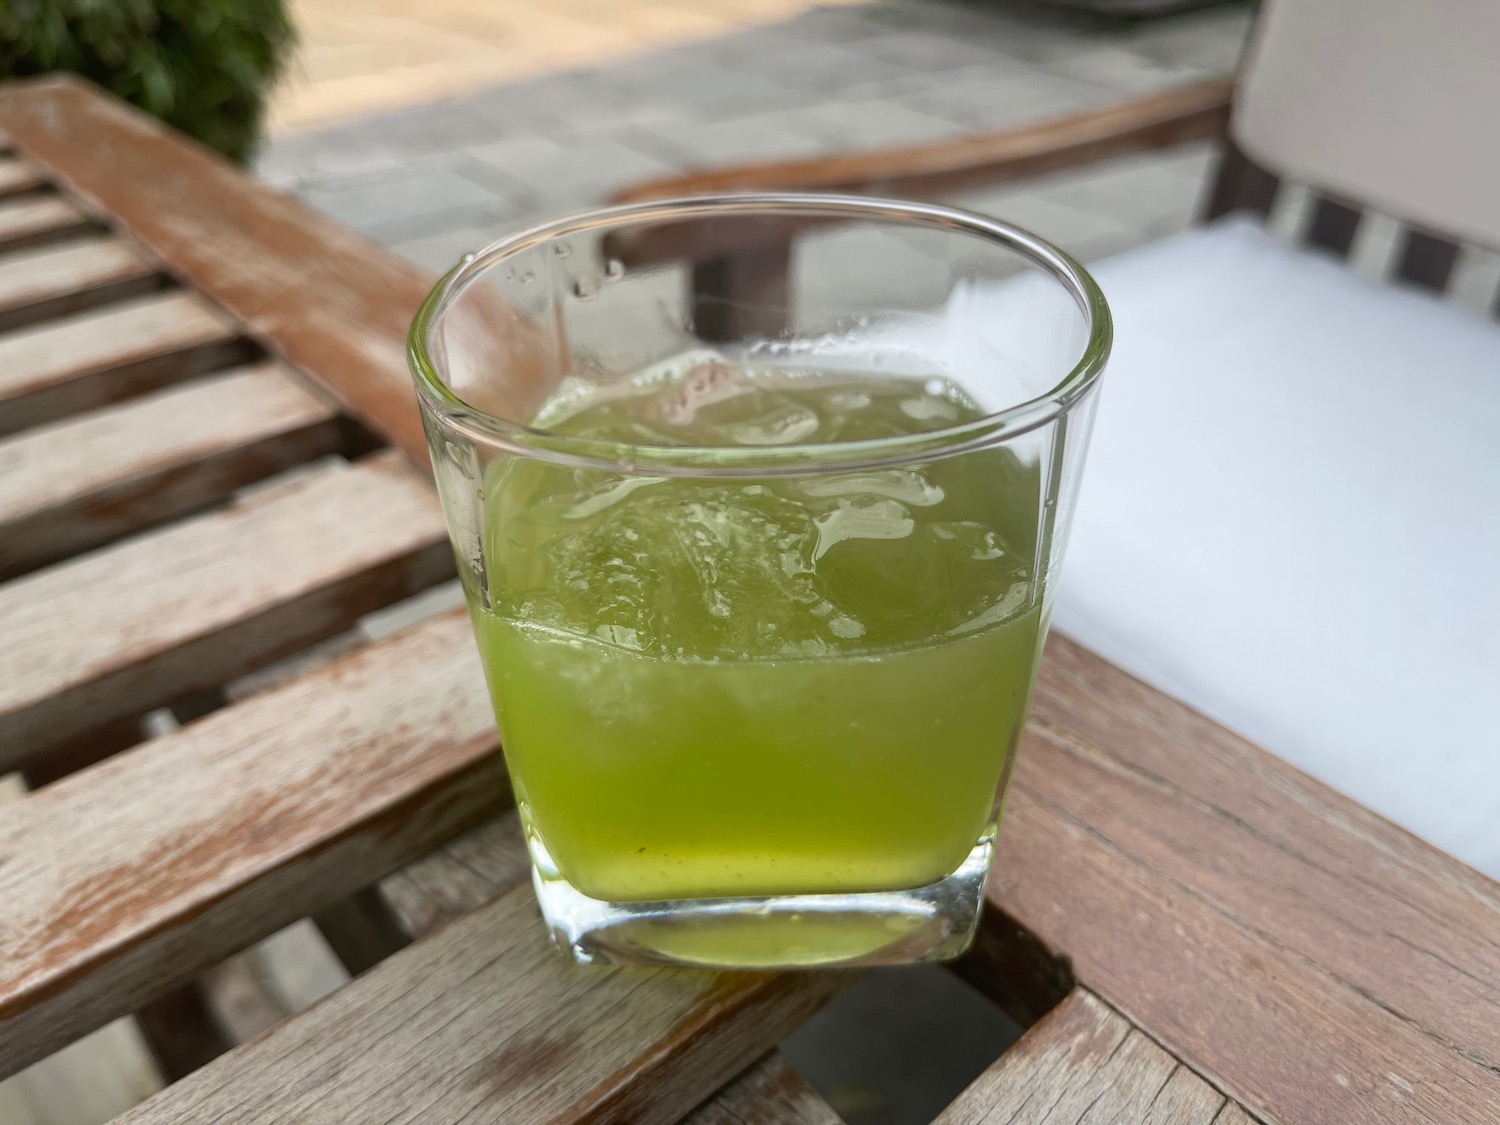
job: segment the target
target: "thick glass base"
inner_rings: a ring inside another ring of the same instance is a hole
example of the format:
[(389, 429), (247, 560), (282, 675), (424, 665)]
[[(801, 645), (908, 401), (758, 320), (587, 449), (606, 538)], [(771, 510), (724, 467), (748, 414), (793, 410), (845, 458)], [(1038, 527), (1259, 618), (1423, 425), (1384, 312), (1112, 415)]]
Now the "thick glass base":
[(985, 834), (957, 870), (940, 881), (908, 890), (642, 902), (610, 902), (588, 897), (563, 878), (539, 838), (530, 838), (536, 894), (554, 944), (578, 963), (738, 969), (797, 968), (886, 965), (951, 959), (963, 953), (974, 940), (995, 840), (993, 830)]

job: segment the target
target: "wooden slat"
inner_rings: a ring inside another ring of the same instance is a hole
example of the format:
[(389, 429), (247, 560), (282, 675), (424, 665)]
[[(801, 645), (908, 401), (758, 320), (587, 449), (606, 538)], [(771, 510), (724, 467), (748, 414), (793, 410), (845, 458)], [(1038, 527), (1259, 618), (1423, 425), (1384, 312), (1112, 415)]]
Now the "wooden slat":
[(678, 970), (600, 970), (569, 965), (550, 948), (529, 887), (521, 887), (397, 954), (313, 1008), (195, 1073), (118, 1121), (128, 1123), (234, 1120), (241, 1125), (292, 1120), (525, 1121), (625, 1121), (647, 1125), (675, 1122), (814, 1011), (851, 976), (837, 973), (725, 974)]
[(1226, 141), (1203, 210), (1203, 220), (1208, 221), (1236, 211), (1246, 211), (1264, 217), (1269, 216), (1279, 190), (1279, 178), (1253, 162), (1231, 141)]
[(1500, 887), (1067, 641), (1055, 636), (1037, 684), (1031, 727), (1019, 760), (990, 894), (996, 905), (1073, 961), (1076, 977), (1258, 1116), (1276, 1122), (1482, 1123), (1496, 1119), (1500, 1106)]
[(381, 882), (380, 893), (410, 940), (422, 937), (530, 881), (531, 871), (517, 814), (513, 810), (447, 843)]
[(70, 777), (0, 809), (0, 1074), (10, 1073), (280, 928), (406, 864), (503, 807), (509, 799), (491, 713), (464, 614), (447, 615)]
[[(512, 811), (452, 841), (382, 882), (381, 895), (409, 937), (421, 937), (530, 881), (530, 868), (516, 813)], [(776, 1050), (772, 1051), (714, 1096), (685, 1121), (691, 1125), (842, 1125), (837, 1115)]]
[(425, 443), (404, 358), (404, 343), (410, 318), (432, 283), (428, 275), (296, 200), (266, 188), (250, 176), (129, 107), (66, 75), (10, 84), (0, 91), (0, 124), (27, 156), (169, 263), (179, 277), (246, 324), (266, 347), (324, 385), (355, 415), (418, 463), (426, 463)]
[(1328, 251), (1341, 258), (1347, 256), (1352, 245), (1362, 217), (1362, 210), (1329, 196), (1320, 196), (1316, 202), (1306, 236), (1309, 245)]
[(44, 244), (99, 225), (87, 213), (71, 202), (58, 197), (37, 197), (0, 201), (0, 249), (13, 250)]
[(335, 407), (301, 386), (297, 377), (273, 364), (208, 377), (0, 440), (0, 578), (6, 578), (213, 504), (243, 485), (335, 449), (341, 440)]
[(34, 165), (15, 156), (0, 156), (0, 197), (13, 195), (32, 190), (46, 184), (46, 179)]
[(0, 756), (0, 771), (20, 763), (60, 740), (116, 717), (148, 709), (198, 689), (215, 687), (255, 666), (341, 631), (360, 615), (448, 576), (453, 566), (437, 499), (405, 466), (386, 455), (264, 492), (227, 508), (0, 586)]
[(0, 435), (113, 402), (250, 357), (252, 349), (233, 322), (194, 294), (167, 291), (0, 335)]
[(164, 283), (160, 265), (125, 240), (116, 238), (93, 238), (74, 241), (61, 245), (0, 256), (0, 331), (8, 331), (32, 322), (60, 316), (146, 292)]
[(1131, 101), (1018, 128), (915, 146), (802, 160), (750, 164), (699, 171), (640, 183), (614, 197), (620, 201), (731, 191), (787, 189), (872, 191), (900, 196), (933, 195), (981, 184), (996, 184), (1078, 166), (1099, 160), (1223, 135), (1228, 118), (1233, 82), (1217, 80), (1148, 95)]
[(1108, 1006), (1085, 990), (1077, 990), (1032, 1028), (945, 1110), (935, 1125), (1213, 1125), (1227, 1099)]
[(1408, 226), (1405, 233), (1396, 269), (1396, 278), (1440, 294), (1446, 287), (1458, 259), (1459, 247), (1456, 242)]

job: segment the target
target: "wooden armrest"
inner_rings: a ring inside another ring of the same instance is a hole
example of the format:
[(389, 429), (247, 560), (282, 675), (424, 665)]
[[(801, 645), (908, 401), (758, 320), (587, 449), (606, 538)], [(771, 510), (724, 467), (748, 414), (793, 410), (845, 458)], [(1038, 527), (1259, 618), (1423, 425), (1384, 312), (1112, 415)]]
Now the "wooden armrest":
[(723, 167), (645, 181), (615, 194), (615, 202), (739, 191), (780, 190), (848, 191), (910, 197), (934, 194), (1074, 167), (1104, 158), (1177, 145), (1192, 140), (1222, 136), (1226, 129), (1234, 83), (1226, 79), (1201, 83), (1015, 129), (970, 136), (929, 144), (818, 158)]

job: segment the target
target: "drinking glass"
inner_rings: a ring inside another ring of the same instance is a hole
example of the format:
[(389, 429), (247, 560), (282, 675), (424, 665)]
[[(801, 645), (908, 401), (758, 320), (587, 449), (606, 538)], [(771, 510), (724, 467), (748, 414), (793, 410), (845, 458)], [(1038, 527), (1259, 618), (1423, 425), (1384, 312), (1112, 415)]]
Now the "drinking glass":
[(988, 217), (933, 205), (836, 195), (760, 194), (675, 199), (595, 210), (527, 229), (463, 257), (416, 314), (408, 347), (432, 456), (533, 866), (537, 897), (555, 942), (580, 962), (746, 967), (882, 964), (956, 957), (975, 935), (1006, 789), (1044, 636), (1112, 327), (1102, 294), (1077, 262), (1037, 237)]

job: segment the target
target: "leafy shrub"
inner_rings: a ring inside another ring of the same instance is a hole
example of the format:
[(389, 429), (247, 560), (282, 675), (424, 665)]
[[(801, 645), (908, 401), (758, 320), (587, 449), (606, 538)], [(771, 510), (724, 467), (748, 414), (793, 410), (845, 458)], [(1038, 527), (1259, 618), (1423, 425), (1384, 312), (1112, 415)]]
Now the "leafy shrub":
[(57, 71), (71, 71), (96, 83), (238, 162), (244, 162), (253, 151), (262, 123), (265, 95), (279, 72), (295, 37), (282, 0), (0, 0), (0, 77), (23, 77)]

